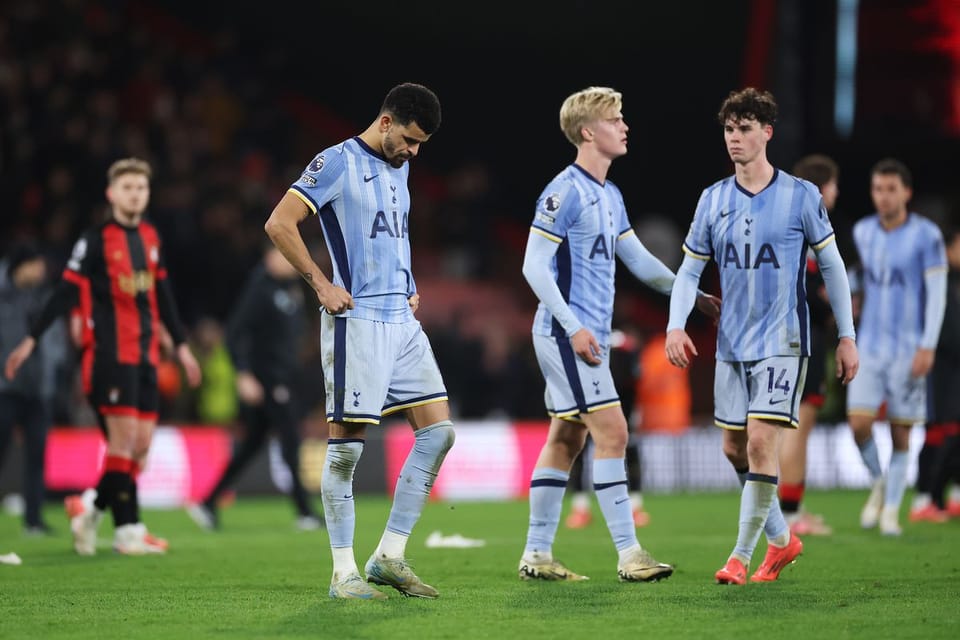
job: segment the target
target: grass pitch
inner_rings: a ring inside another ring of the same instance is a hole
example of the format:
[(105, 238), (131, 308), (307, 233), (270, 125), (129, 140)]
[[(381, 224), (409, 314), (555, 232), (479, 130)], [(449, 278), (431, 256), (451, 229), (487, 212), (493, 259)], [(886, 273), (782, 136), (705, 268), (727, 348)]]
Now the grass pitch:
[[(151, 530), (171, 539), (171, 553), (161, 557), (122, 557), (111, 552), (112, 528), (108, 519), (102, 526), (99, 554), (91, 559), (74, 555), (63, 511), (50, 504), (46, 516), (57, 532), (50, 538), (24, 538), (17, 519), (0, 516), (0, 554), (15, 550), (25, 561), (20, 567), (0, 565), (0, 638), (140, 638), (224, 638), (450, 639), (629, 638), (955, 638), (960, 624), (960, 520), (940, 525), (906, 523), (903, 538), (891, 539), (858, 528), (858, 513), (866, 492), (809, 492), (806, 504), (836, 528), (831, 538), (805, 538), (805, 553), (772, 584), (735, 587), (713, 585), (713, 573), (723, 564), (735, 541), (738, 494), (656, 495), (646, 497), (653, 522), (639, 531), (640, 540), (658, 559), (676, 564), (678, 570), (669, 580), (654, 584), (622, 584), (617, 581), (615, 552), (597, 508), (594, 523), (582, 531), (559, 530), (554, 553), (574, 570), (592, 577), (588, 582), (564, 584), (521, 582), (515, 574), (526, 531), (527, 503), (430, 503), (408, 545), (408, 555), (420, 576), (442, 592), (438, 601), (407, 599), (391, 589), (385, 602), (330, 601), (327, 596), (331, 564), (326, 532), (294, 532), (292, 509), (284, 498), (244, 499), (222, 512), (222, 532), (200, 532), (182, 511), (145, 511)], [(356, 551), (360, 569), (378, 541), (389, 510), (387, 498), (362, 498), (358, 501)], [(486, 546), (473, 549), (427, 549), (423, 541), (434, 530), (486, 540)], [(766, 546), (761, 541), (752, 566), (758, 565)]]

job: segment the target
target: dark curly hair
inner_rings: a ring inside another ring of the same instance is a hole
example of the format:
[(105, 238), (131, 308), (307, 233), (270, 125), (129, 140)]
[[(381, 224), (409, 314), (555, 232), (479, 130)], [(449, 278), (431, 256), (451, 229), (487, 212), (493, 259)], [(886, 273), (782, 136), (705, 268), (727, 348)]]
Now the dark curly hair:
[(401, 126), (416, 123), (425, 134), (432, 135), (440, 125), (441, 117), (441, 110), (439, 100), (433, 91), (423, 85), (412, 83), (403, 83), (396, 86), (388, 92), (381, 108), (381, 113), (389, 113)]
[(728, 120), (740, 121), (746, 119), (754, 119), (763, 125), (774, 125), (778, 114), (778, 107), (772, 94), (767, 91), (760, 91), (752, 87), (749, 87), (739, 91), (731, 91), (722, 104), (717, 117), (721, 125), (725, 125)]

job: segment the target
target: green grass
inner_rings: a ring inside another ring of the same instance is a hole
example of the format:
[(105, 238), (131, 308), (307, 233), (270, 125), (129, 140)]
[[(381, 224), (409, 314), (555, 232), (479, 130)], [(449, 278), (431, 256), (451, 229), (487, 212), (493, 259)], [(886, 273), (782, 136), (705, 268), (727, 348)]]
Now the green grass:
[[(0, 638), (338, 638), (456, 638), (580, 638), (591, 634), (599, 640), (618, 638), (956, 638), (960, 615), (960, 523), (907, 525), (902, 539), (886, 539), (856, 527), (864, 492), (809, 493), (807, 504), (836, 528), (833, 537), (805, 539), (805, 554), (773, 584), (724, 587), (713, 585), (712, 573), (722, 565), (736, 538), (737, 494), (647, 496), (652, 525), (639, 531), (642, 543), (659, 559), (677, 564), (673, 578), (658, 584), (619, 584), (614, 549), (601, 519), (583, 531), (560, 530), (554, 552), (574, 570), (592, 576), (589, 582), (562, 584), (520, 582), (515, 574), (526, 531), (527, 503), (430, 503), (409, 544), (408, 553), (420, 575), (442, 592), (436, 601), (405, 599), (390, 589), (387, 602), (332, 601), (327, 598), (331, 561), (325, 532), (294, 532), (290, 505), (282, 499), (243, 499), (222, 513), (223, 532), (201, 533), (182, 511), (146, 511), (151, 529), (169, 538), (174, 549), (164, 557), (119, 557), (109, 549), (111, 525), (103, 523), (99, 555), (84, 559), (72, 553), (65, 516), (52, 504), (46, 518), (58, 527), (56, 536), (40, 539), (22, 537), (19, 520), (0, 516), (0, 553), (15, 551), (25, 560), (21, 567), (0, 566)], [(356, 557), (361, 568), (380, 537), (389, 507), (388, 499), (364, 498), (358, 502)], [(488, 545), (477, 549), (426, 549), (423, 540), (433, 530), (485, 539)], [(753, 562), (757, 565), (765, 548), (762, 542)]]

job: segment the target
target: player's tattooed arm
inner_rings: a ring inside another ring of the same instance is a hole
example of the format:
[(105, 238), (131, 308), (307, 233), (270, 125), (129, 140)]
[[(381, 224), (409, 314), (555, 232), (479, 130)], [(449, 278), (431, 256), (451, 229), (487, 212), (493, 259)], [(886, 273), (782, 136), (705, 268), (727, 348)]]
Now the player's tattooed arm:
[(344, 289), (333, 284), (325, 277), (320, 268), (312, 258), (300, 232), (298, 224), (310, 213), (308, 207), (297, 197), (287, 192), (276, 206), (265, 224), (265, 231), (275, 245), (289, 262), (313, 288), (321, 305), (331, 314), (335, 315), (355, 307), (351, 294)]

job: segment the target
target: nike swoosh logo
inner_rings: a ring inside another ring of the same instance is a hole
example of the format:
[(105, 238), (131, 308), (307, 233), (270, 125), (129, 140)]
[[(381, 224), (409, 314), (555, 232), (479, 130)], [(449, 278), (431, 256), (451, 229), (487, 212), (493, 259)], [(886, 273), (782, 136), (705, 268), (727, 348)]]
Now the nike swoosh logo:
[(346, 495), (342, 498), (345, 499), (352, 499), (353, 497), (352, 493), (351, 495)]
[(590, 206), (596, 205), (600, 200), (599, 198), (597, 199), (596, 199), (591, 202), (590, 201)]
[(368, 182), (374, 179), (379, 174), (374, 174), (370, 176), (363, 176), (364, 182)]
[(731, 211), (722, 212), (719, 214), (721, 218), (723, 218), (735, 213), (735, 210), (729, 210)]
[(618, 505), (623, 503), (629, 500), (629, 497), (628, 497), (626, 498), (625, 498), (618, 500), (615, 501), (615, 505)]
[(786, 397), (785, 399), (773, 400), (771, 399), (769, 402), (770, 406), (780, 404), (787, 401)]

